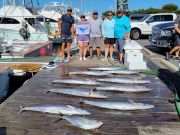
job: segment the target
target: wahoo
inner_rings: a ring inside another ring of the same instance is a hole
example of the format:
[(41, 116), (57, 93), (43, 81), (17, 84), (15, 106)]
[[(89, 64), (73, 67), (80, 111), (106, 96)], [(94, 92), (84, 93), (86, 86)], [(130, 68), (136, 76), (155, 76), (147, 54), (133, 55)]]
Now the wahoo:
[(81, 117), (75, 116), (60, 116), (60, 117), (59, 121), (60, 119), (64, 119), (66, 120), (74, 126), (81, 128), (81, 129), (90, 130), (96, 129), (102, 126), (104, 124), (100, 121), (96, 120), (92, 120)]
[(110, 109), (121, 110), (139, 110), (150, 109), (154, 108), (154, 105), (140, 103), (136, 103), (132, 101), (94, 101), (86, 100), (84, 101), (83, 102), (83, 103), (94, 106), (102, 108)]
[(124, 69), (120, 67), (96, 67), (94, 68), (87, 68), (90, 70), (105, 71), (109, 71), (118, 70)]
[(85, 75), (98, 76), (105, 76), (112, 75), (110, 73), (100, 72), (96, 71), (90, 72), (92, 71), (81, 71), (77, 72), (69, 72), (69, 75)]
[(106, 91), (113, 91), (128, 92), (144, 92), (152, 90), (153, 89), (150, 89), (144, 86), (136, 86), (130, 85), (130, 86), (116, 85), (113, 85), (109, 86), (100, 86), (95, 88), (95, 90)]
[(98, 81), (103, 82), (112, 82), (117, 83), (132, 84), (143, 84), (150, 83), (150, 81), (148, 80), (132, 79), (130, 78), (105, 78), (103, 79), (97, 79)]
[(138, 74), (139, 72), (140, 71), (127, 70), (115, 70), (111, 71), (104, 71), (105, 73), (114, 74), (118, 74), (127, 75)]
[(86, 110), (84, 110), (78, 107), (76, 107), (69, 105), (37, 105), (39, 106), (25, 107), (20, 106), (21, 109), (20, 109), (19, 113), (22, 113), (24, 111), (33, 111), (46, 113), (59, 114), (59, 113), (69, 115), (90, 115), (91, 113)]
[(103, 95), (98, 93), (99, 92), (94, 92), (91, 90), (87, 89), (83, 89), (69, 88), (60, 88), (56, 89), (51, 89), (46, 92), (52, 92), (61, 94), (70, 95), (82, 97), (95, 98), (109, 98)]
[(96, 85), (100, 84), (100, 83), (94, 80), (86, 79), (58, 79), (60, 80), (56, 80), (52, 81), (52, 83), (59, 84), (73, 84), (88, 85)]

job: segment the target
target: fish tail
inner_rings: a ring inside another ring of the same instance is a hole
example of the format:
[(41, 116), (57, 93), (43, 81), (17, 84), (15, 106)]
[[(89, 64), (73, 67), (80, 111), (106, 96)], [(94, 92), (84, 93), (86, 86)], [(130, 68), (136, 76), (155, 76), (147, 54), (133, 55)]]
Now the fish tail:
[(50, 87), (48, 90), (43, 93), (44, 94), (51, 92), (50, 91)]
[(24, 111), (22, 106), (20, 104), (20, 111), (18, 112), (19, 114), (23, 112)]

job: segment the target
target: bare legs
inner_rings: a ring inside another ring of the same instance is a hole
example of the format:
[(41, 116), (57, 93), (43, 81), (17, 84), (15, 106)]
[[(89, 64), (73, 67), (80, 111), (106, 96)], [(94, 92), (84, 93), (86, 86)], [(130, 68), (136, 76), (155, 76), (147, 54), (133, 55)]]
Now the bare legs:
[(179, 57), (180, 47), (180, 46), (177, 46), (173, 48), (170, 52), (170, 54), (173, 54), (175, 51), (175, 56), (178, 57)]
[(119, 60), (122, 61), (123, 61), (123, 59), (124, 53), (122, 52), (120, 53), (119, 54)]
[(97, 53), (97, 58), (101, 58), (100, 57), (101, 52), (99, 51), (101, 51), (100, 48), (101, 47), (96, 47)]
[(112, 58), (114, 48), (113, 45), (107, 44), (105, 46), (105, 59), (107, 59), (109, 50), (110, 50), (110, 58)]
[[(64, 54), (65, 50), (65, 45), (66, 43), (62, 43), (62, 60), (66, 59), (65, 58)], [(69, 56), (67, 56), (70, 60), (70, 49), (71, 43), (67, 43), (67, 54)]]
[(86, 57), (87, 48), (88, 44), (87, 42), (79, 42), (79, 46), (80, 50), (79, 48), (80, 54), (80, 60), (83, 60), (81, 59), (86, 60), (87, 60)]

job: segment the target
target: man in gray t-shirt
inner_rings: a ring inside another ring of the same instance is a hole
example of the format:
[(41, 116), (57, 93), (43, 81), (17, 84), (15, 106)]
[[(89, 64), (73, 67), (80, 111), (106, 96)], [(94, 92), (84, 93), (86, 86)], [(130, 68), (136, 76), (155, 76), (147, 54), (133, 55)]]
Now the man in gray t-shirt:
[(90, 23), (90, 41), (89, 46), (90, 56), (92, 60), (93, 54), (93, 46), (96, 46), (97, 54), (97, 58), (100, 59), (100, 53), (101, 49), (100, 49), (102, 44), (101, 40), (102, 36), (102, 31), (101, 27), (102, 25), (102, 21), (99, 17), (98, 19), (98, 13), (97, 11), (93, 11), (92, 14), (92, 18), (91, 16), (88, 20), (89, 25)]

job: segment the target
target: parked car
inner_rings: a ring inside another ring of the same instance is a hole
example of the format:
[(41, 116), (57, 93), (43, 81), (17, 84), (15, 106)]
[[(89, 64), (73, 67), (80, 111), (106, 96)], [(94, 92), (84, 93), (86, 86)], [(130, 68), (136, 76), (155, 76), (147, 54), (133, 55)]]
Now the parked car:
[(131, 21), (132, 22), (136, 21), (140, 21), (143, 17), (147, 15), (148, 14), (131, 14), (129, 17)]
[(165, 23), (157, 25), (152, 28), (152, 33), (150, 37), (149, 35), (149, 42), (153, 45), (159, 47), (173, 47), (175, 42), (175, 38), (174, 34), (175, 34), (174, 26), (174, 22), (170, 22), (172, 23)]
[(145, 16), (139, 21), (135, 22), (131, 22), (131, 30), (130, 35), (131, 39), (132, 39), (136, 40), (140, 38), (141, 35), (150, 35), (152, 32), (152, 27), (159, 24), (170, 22), (174, 22), (174, 21), (177, 17), (177, 15), (173, 13), (161, 13), (159, 14), (148, 14)]

